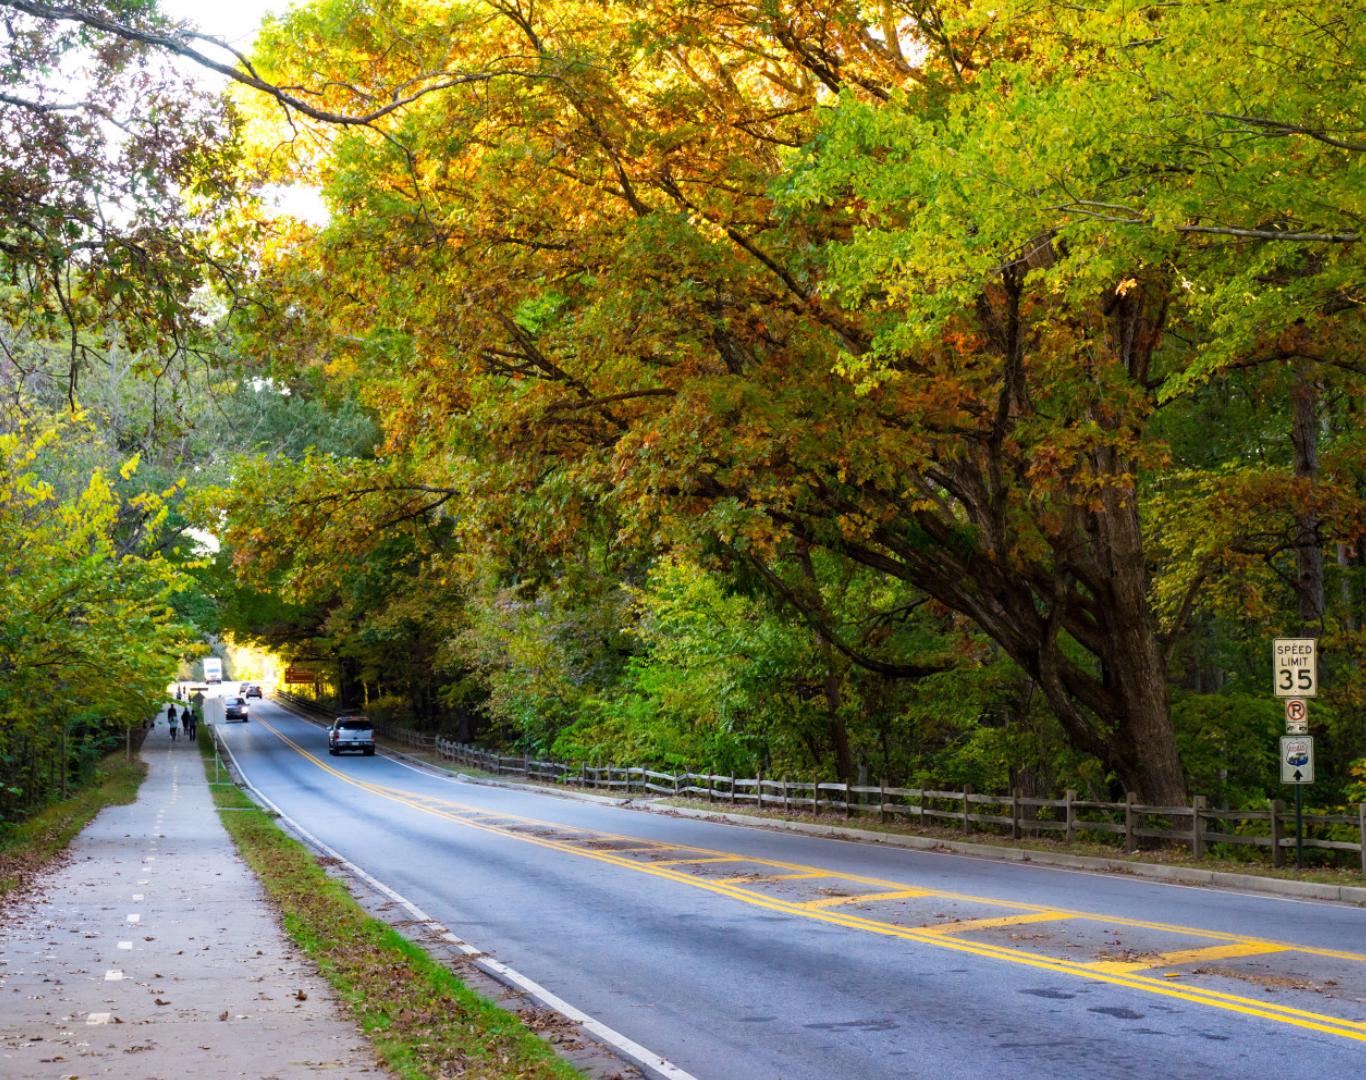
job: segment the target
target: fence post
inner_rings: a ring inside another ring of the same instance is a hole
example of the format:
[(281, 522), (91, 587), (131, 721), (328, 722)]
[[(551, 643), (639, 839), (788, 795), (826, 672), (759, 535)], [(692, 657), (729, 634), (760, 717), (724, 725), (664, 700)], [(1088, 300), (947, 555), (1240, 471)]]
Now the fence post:
[(707, 781), (706, 785), (707, 795), (707, 800), (709, 804), (715, 802), (715, 779), (714, 774), (707, 774)]
[(812, 806), (813, 814), (819, 815), (820, 807), (819, 780), (813, 778), (812, 785), (813, 794), (812, 801)]
[(1270, 800), (1272, 855), (1272, 861), (1273, 867), (1282, 867), (1284, 860), (1284, 854), (1281, 845), (1282, 833), (1280, 816), (1283, 809), (1283, 802), (1279, 799)]
[(1126, 852), (1132, 852), (1137, 850), (1137, 813), (1135, 809), (1136, 801), (1136, 794), (1129, 791), (1126, 795), (1125, 810), (1125, 829), (1124, 840)]
[(888, 820), (885, 777), (881, 777), (879, 783), (879, 822), (885, 824)]
[(730, 803), (733, 804), (737, 803), (737, 794), (735, 782), (736, 777), (732, 774), (729, 778), (729, 785)]
[(970, 795), (972, 790), (970, 785), (965, 785), (963, 791), (963, 809), (962, 830), (964, 834), (969, 833), (971, 828), (970, 816)]
[(845, 781), (844, 788), (845, 816), (847, 819), (853, 817), (853, 794), (850, 789), (851, 785)]
[[(789, 801), (788, 782), (785, 776), (781, 783), (781, 788), (783, 808), (785, 813), (789, 811)], [(1363, 832), (1366, 836), (1366, 825), (1363, 825)], [(1362, 851), (1366, 852), (1366, 846), (1364, 846)], [(1366, 810), (1365, 806), (1362, 810)]]
[(762, 770), (757, 770), (757, 776), (755, 792), (756, 792), (756, 809), (762, 811), (764, 807), (764, 779)]
[(1010, 833), (1011, 839), (1018, 839), (1020, 834), (1020, 793), (1018, 788), (1013, 788), (1011, 795), (1011, 831)]
[[(674, 773), (673, 778), (674, 794), (677, 799), (680, 794), (680, 789), (679, 776)], [(647, 778), (642, 771), (642, 784), (643, 786)], [(642, 792), (644, 792), (645, 788), (642, 788)]]
[(1366, 875), (1366, 803), (1359, 804), (1359, 836), (1361, 863), (1362, 872)]
[(1207, 805), (1207, 798), (1201, 795), (1193, 796), (1192, 807), (1192, 825), (1191, 838), (1192, 854), (1194, 858), (1203, 858), (1206, 852), (1204, 811)]
[(1074, 840), (1075, 832), (1075, 812), (1073, 804), (1076, 799), (1077, 792), (1073, 789), (1065, 789), (1065, 836), (1067, 843), (1071, 844)]

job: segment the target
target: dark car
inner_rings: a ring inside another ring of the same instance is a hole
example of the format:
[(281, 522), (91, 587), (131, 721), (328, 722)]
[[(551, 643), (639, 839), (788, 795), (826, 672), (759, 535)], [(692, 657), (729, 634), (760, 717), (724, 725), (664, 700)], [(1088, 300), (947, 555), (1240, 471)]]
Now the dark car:
[(259, 699), (263, 697), (262, 691), (259, 685), (253, 684), (244, 684), (241, 688), (241, 692), (244, 698), (249, 698), (254, 697)]
[(346, 750), (360, 750), (365, 756), (373, 756), (376, 748), (373, 723), (368, 717), (361, 715), (339, 716), (328, 730), (328, 740), (329, 754), (336, 756)]
[(247, 701), (241, 697), (230, 697), (224, 699), (224, 721), (240, 720), (246, 723), (249, 719)]

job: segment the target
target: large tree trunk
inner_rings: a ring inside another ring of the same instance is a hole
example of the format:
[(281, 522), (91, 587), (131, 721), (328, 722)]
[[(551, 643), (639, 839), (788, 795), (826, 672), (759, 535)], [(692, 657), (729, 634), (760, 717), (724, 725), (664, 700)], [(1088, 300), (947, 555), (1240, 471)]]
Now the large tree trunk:
[(1296, 591), (1300, 633), (1305, 636), (1316, 636), (1322, 633), (1325, 606), (1324, 563), (1319, 534), (1320, 522), (1315, 508), (1312, 488), (1318, 476), (1318, 388), (1306, 363), (1298, 368), (1292, 395), (1293, 410), (1292, 439), (1294, 450), (1294, 475), (1309, 482), (1310, 500), (1296, 516), (1294, 539), (1296, 559), (1295, 591)]
[(1184, 802), (1186, 793), (1184, 771), (1176, 750), (1170, 711), (1166, 660), (1148, 598), (1149, 582), (1136, 500), (1131, 492), (1118, 492), (1107, 496), (1105, 512), (1098, 516), (1098, 553), (1110, 587), (1103, 609), (1103, 626), (1107, 629), (1102, 650), (1103, 680), (1112, 697), (1114, 733), (1108, 740), (1106, 760), (1127, 789), (1149, 804), (1169, 805)]
[[(846, 724), (840, 713), (842, 673), (832, 666), (828, 670), (824, 686), (830, 734), (835, 756), (836, 768), (839, 781), (846, 784), (853, 784), (853, 769), (852, 756)], [(827, 661), (833, 658), (827, 657)]]

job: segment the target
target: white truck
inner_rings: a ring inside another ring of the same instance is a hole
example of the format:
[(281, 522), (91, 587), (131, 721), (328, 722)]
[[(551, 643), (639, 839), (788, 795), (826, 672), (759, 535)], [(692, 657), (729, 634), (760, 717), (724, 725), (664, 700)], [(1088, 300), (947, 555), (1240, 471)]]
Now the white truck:
[(208, 684), (222, 684), (222, 662), (220, 658), (210, 656), (203, 659), (202, 663), (203, 667), (204, 681)]

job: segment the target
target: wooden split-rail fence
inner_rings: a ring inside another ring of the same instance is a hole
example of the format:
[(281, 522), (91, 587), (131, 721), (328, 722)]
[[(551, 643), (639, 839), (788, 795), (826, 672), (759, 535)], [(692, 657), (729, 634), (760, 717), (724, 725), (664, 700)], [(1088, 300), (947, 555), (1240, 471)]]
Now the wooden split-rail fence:
[[(1071, 789), (1060, 799), (979, 793), (967, 788), (957, 791), (762, 777), (747, 778), (698, 772), (669, 773), (638, 767), (576, 765), (498, 753), (403, 728), (377, 725), (384, 739), (435, 754), (438, 758), (493, 774), (616, 793), (696, 798), (715, 804), (841, 815), (848, 819), (915, 822), (955, 828), (965, 834), (991, 830), (1015, 838), (1050, 835), (1071, 842), (1079, 838), (1122, 844), (1125, 851), (1135, 851), (1145, 839), (1187, 845), (1193, 857), (1204, 857), (1213, 843), (1268, 849), (1273, 866), (1283, 866), (1288, 849), (1293, 857), (1295, 818), (1282, 799), (1270, 800), (1266, 809), (1242, 810), (1211, 808), (1203, 796), (1195, 796), (1188, 806), (1141, 805), (1131, 797), (1123, 803), (1083, 800)], [(1303, 815), (1306, 848), (1356, 853), (1366, 874), (1366, 806), (1359, 805), (1354, 813)], [(297, 704), (320, 711), (314, 703), (291, 697)]]

